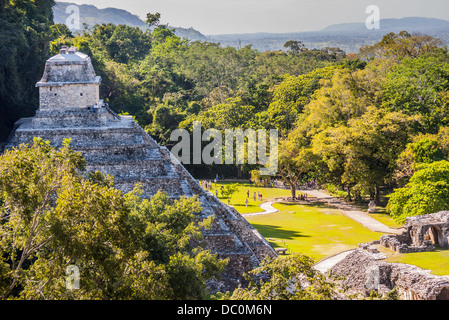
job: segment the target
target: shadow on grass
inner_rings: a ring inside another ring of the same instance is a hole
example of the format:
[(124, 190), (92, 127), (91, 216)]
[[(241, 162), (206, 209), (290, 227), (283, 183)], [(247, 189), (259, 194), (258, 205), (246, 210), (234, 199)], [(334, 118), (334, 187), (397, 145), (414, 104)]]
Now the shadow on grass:
[[(248, 204), (248, 206), (247, 206), (244, 204), (232, 204), (232, 206), (236, 208), (239, 207), (255, 208), (259, 208), (259, 206), (257, 205), (252, 204)], [(263, 211), (262, 208), (261, 211)]]
[(335, 207), (329, 204), (322, 202), (317, 202), (311, 201), (309, 202), (280, 202), (278, 203), (283, 205), (290, 206), (296, 206), (301, 205), (306, 207), (310, 207), (322, 209), (335, 209)]
[(301, 232), (290, 230), (285, 230), (278, 226), (268, 225), (257, 224), (253, 224), (254, 228), (255, 228), (266, 238), (277, 238), (283, 240), (292, 240), (296, 239), (300, 237), (310, 237), (310, 236), (299, 233)]

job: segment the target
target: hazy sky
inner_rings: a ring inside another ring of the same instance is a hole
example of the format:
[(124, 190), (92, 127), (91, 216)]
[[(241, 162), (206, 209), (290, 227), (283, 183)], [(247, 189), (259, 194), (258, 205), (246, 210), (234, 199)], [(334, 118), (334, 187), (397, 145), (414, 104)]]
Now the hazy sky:
[(159, 12), (162, 16), (161, 22), (180, 27), (192, 27), (207, 35), (229, 33), (280, 32), (290, 32), (319, 30), (331, 24), (349, 22), (365, 22), (368, 16), (365, 12), (368, 5), (376, 5), (380, 8), (381, 19), (388, 18), (415, 17), (429, 17), (449, 20), (449, 0), (146, 0), (61, 0), (81, 4), (91, 4), (100, 8), (113, 7), (123, 9), (144, 18), (147, 12)]

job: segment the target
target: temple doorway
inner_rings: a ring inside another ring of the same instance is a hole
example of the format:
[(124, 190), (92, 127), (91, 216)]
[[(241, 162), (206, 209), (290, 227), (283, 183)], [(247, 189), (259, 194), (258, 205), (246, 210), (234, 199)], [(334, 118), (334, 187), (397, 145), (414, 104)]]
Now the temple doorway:
[(443, 236), (441, 230), (438, 226), (430, 226), (429, 229), (429, 235), (433, 245), (443, 247), (444, 245), (444, 243), (442, 243), (443, 239), (442, 238)]

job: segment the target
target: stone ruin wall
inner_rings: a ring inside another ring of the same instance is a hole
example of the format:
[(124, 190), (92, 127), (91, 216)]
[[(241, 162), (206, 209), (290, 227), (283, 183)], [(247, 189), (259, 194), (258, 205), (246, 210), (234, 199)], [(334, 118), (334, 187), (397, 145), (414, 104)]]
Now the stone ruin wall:
[(91, 62), (90, 56), (80, 53), (79, 57), (76, 50), (73, 54), (65, 55), (67, 59), (56, 59), (58, 56), (51, 58), (47, 60), (41, 82), (59, 82), (63, 83), (72, 82), (89, 82), (95, 80), (96, 74)]
[(91, 84), (74, 83), (72, 84), (66, 84), (59, 86), (56, 85), (52, 86), (41, 86), (39, 91), (40, 103), (40, 109), (43, 111), (47, 110), (58, 111), (83, 108), (86, 108), (95, 104), (99, 101), (99, 84)]
[(342, 284), (349, 287), (350, 293), (356, 293), (361, 294), (365, 297), (369, 296), (372, 289), (373, 280), (378, 282), (376, 284), (378, 294), (384, 296), (393, 289), (396, 289), (400, 300), (449, 300), (449, 276), (438, 276), (430, 274), (430, 271), (421, 269), (416, 266), (398, 263), (390, 263), (380, 260), (377, 254), (358, 248), (344, 259), (331, 268), (331, 273), (337, 276), (343, 277)]
[(406, 253), (432, 251), (437, 247), (445, 248), (449, 248), (449, 211), (443, 211), (436, 213), (427, 215), (410, 217), (406, 219), (405, 230), (401, 235), (383, 235), (380, 239), (380, 244), (383, 246), (399, 253)]

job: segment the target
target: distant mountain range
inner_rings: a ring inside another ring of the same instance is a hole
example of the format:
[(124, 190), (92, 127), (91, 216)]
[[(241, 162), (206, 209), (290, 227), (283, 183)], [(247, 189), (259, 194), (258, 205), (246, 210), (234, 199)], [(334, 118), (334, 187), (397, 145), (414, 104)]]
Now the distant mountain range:
[[(391, 32), (398, 32), (406, 30), (410, 33), (415, 32), (423, 33), (441, 30), (449, 30), (449, 21), (434, 18), (412, 17), (405, 17), (407, 18), (395, 19), (384, 19), (380, 21), (380, 30)], [(329, 26), (321, 30), (321, 32), (357, 32), (366, 33), (370, 31), (366, 27), (365, 23), (343, 23)]]
[(380, 30), (368, 30), (365, 23), (347, 23), (331, 25), (319, 31), (307, 32), (277, 33), (228, 34), (210, 36), (209, 41), (218, 42), (225, 46), (241, 47), (250, 44), (255, 48), (261, 51), (270, 50), (281, 50), (286, 42), (290, 40), (298, 40), (303, 42), (308, 49), (316, 48), (320, 49), (326, 47), (338, 47), (348, 53), (350, 52), (357, 53), (362, 46), (375, 44), (381, 40), (384, 35), (391, 32), (397, 33), (404, 30), (410, 33), (418, 33), (425, 34), (440, 38), (445, 44), (449, 44), (449, 21), (431, 18), (412, 17), (397, 19), (384, 19), (380, 21)]
[[(397, 19), (386, 19), (380, 20), (380, 30), (367, 30), (365, 23), (345, 23), (332, 25), (318, 31), (310, 32), (272, 33), (228, 34), (207, 36), (192, 28), (174, 27), (176, 35), (195, 41), (207, 41), (219, 43), (223, 46), (243, 47), (249, 44), (259, 51), (274, 50), (282, 50), (285, 43), (290, 40), (300, 40), (309, 48), (338, 47), (347, 52), (358, 52), (362, 46), (373, 44), (381, 40), (384, 35), (390, 32), (399, 32), (405, 30), (411, 33), (419, 33), (426, 34), (440, 38), (449, 45), (449, 21), (431, 18), (412, 17)], [(146, 23), (137, 16), (125, 10), (114, 8), (100, 9), (92, 5), (78, 5), (80, 12), (80, 22), (92, 26), (96, 24), (106, 23), (123, 24), (144, 29), (148, 28)], [(54, 9), (54, 23), (65, 23), (69, 15), (66, 11), (67, 6), (75, 4), (66, 2), (56, 2)]]
[[(88, 26), (92, 26), (96, 24), (111, 23), (118, 25), (123, 24), (133, 27), (137, 27), (144, 30), (148, 28), (146, 23), (136, 15), (125, 10), (114, 8), (110, 8), (100, 9), (92, 5), (78, 5), (74, 3), (64, 2), (56, 2), (54, 9), (54, 23), (66, 23), (66, 20), (71, 14), (66, 12), (67, 7), (71, 5), (77, 5), (80, 12), (80, 24), (86, 23)], [(204, 41), (208, 40), (208, 38), (193, 28), (186, 28), (169, 26), (175, 30), (175, 35), (195, 41), (197, 40)]]

